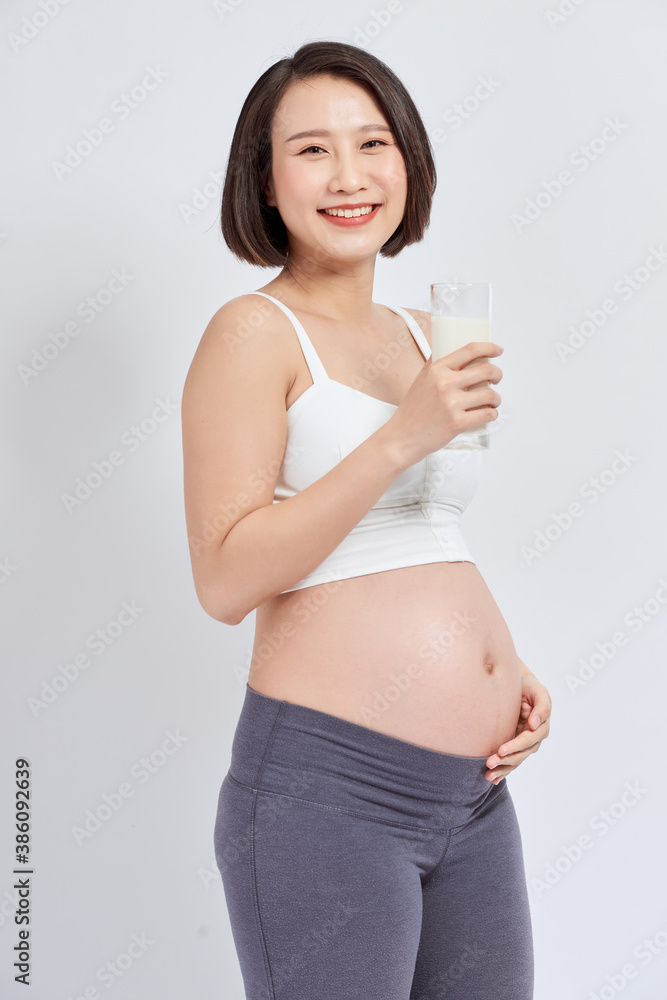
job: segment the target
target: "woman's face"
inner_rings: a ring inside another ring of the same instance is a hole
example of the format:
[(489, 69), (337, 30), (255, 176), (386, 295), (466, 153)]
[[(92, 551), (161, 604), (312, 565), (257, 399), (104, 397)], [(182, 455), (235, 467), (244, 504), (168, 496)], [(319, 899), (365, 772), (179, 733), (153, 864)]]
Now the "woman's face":
[[(323, 75), (292, 84), (285, 93), (275, 113), (272, 130), (272, 174), (265, 191), (267, 205), (277, 207), (289, 235), (290, 254), (301, 253), (309, 257), (315, 252), (321, 260), (330, 257), (358, 260), (376, 254), (398, 227), (404, 215), (407, 193), (407, 175), (404, 161), (389, 121), (366, 90), (354, 81)], [(354, 222), (341, 225), (331, 221), (322, 210), (347, 205), (378, 206), (369, 217), (359, 216)]]

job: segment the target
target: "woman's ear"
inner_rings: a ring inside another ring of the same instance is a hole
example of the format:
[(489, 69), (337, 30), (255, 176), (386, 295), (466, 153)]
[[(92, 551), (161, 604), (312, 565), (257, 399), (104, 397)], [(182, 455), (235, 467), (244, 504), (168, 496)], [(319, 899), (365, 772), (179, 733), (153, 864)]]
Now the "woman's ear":
[(272, 182), (270, 178), (265, 186), (264, 195), (266, 204), (270, 207), (275, 207), (275, 199), (273, 194)]

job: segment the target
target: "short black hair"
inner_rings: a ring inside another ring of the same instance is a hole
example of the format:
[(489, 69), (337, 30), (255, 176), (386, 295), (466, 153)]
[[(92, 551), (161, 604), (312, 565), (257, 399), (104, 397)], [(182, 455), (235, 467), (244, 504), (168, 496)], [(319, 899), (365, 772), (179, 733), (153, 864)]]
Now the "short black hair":
[(221, 206), (221, 227), (224, 240), (234, 255), (243, 261), (262, 267), (284, 266), (288, 257), (288, 234), (277, 208), (266, 204), (264, 189), (271, 174), (272, 154), (271, 133), (275, 112), (284, 93), (293, 82), (324, 75), (352, 80), (366, 89), (387, 117), (406, 165), (407, 195), (405, 210), (401, 223), (379, 251), (383, 257), (396, 257), (405, 246), (421, 241), (429, 223), (432, 200), (437, 181), (433, 150), (421, 116), (405, 87), (393, 71), (373, 54), (351, 44), (325, 40), (304, 44), (291, 57), (280, 60), (262, 74), (247, 95), (236, 124), (228, 159)]

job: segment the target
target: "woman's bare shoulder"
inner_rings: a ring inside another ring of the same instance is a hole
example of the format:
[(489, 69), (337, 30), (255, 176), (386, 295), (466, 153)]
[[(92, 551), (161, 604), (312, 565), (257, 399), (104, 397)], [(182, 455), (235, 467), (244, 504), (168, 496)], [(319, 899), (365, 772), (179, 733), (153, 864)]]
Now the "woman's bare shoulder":
[(258, 393), (263, 396), (270, 386), (278, 385), (285, 396), (294, 380), (293, 346), (287, 337), (289, 321), (282, 311), (270, 300), (252, 293), (244, 293), (226, 301), (212, 315), (201, 337), (188, 371), (183, 391), (184, 406), (188, 406), (206, 390), (218, 395), (222, 385), (241, 385), (245, 378), (249, 381), (245, 398), (248, 402)]
[(279, 319), (284, 315), (274, 302), (253, 292), (246, 292), (234, 297), (225, 302), (212, 316), (211, 321), (215, 327), (237, 320), (245, 320), (255, 326), (259, 326), (259, 318), (269, 316), (273, 319)]

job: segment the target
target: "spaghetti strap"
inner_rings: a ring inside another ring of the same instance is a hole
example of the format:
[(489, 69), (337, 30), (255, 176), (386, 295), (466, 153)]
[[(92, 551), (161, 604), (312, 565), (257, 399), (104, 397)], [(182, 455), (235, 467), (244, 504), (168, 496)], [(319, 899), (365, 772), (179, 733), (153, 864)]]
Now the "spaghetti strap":
[(431, 348), (421, 328), (413, 316), (405, 309), (399, 306), (387, 306), (388, 308), (402, 316), (406, 322), (423, 356), (427, 361), (431, 356)]
[(314, 384), (320, 381), (329, 381), (329, 377), (304, 328), (294, 314), (286, 305), (276, 298), (264, 292), (256, 291), (247, 294), (261, 295), (273, 301), (286, 315), (292, 322), (301, 346), (307, 364)]

